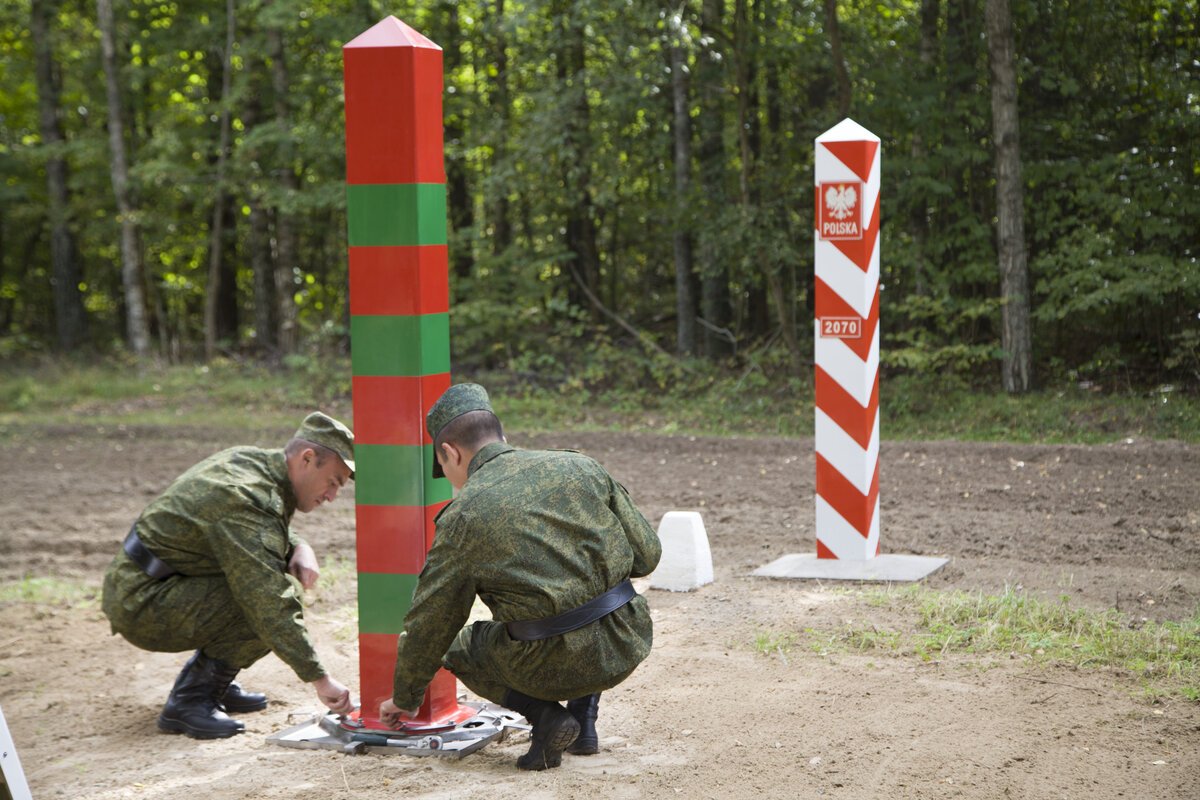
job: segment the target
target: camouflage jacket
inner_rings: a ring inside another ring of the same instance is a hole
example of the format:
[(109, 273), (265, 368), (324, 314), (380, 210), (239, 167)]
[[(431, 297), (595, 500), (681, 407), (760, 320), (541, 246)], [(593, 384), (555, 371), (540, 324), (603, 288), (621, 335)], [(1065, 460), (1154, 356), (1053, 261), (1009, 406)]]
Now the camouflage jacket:
[[(190, 468), (144, 509), (136, 524), (140, 540), (152, 552), (185, 576), (224, 576), (239, 610), (257, 637), (293, 669), (301, 680), (310, 682), (326, 675), (303, 620), (302, 587), (286, 570), (293, 549), (304, 542), (288, 528), (297, 506), (283, 451), (238, 446), (213, 455)], [(117, 573), (134, 577), (117, 587), (121, 603), (129, 609), (153, 601), (155, 580), (137, 571)], [(128, 558), (122, 550), (116, 558)]]
[[(662, 550), (656, 533), (620, 486), (593, 459), (573, 451), (519, 451), (503, 442), (488, 444), (471, 459), (465, 488), (436, 518), (436, 532), (399, 640), (393, 699), (400, 708), (416, 708), (454, 637), (467, 621), (476, 595), (486, 604), (497, 622), (536, 620), (577, 608), (629, 577), (647, 576), (656, 566)], [(563, 700), (577, 695), (562, 693), (592, 686), (579, 694), (609, 688), (649, 654), (652, 635), (646, 600), (638, 595), (626, 609), (577, 630), (538, 641), (514, 641), (502, 632), (491, 645), (501, 650), (488, 660), (505, 664), (512, 671), (496, 679), (523, 691), (536, 684), (536, 696)]]

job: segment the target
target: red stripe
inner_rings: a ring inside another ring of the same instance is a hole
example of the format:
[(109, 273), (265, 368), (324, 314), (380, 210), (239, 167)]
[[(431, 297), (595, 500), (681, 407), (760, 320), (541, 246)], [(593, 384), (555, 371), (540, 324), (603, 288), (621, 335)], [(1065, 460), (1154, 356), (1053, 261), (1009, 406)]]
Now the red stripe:
[(421, 246), (370, 247), (358, 246), (349, 248), (349, 298), (351, 315), (415, 315), (448, 312), (448, 251), (445, 245)]
[(356, 543), (357, 571), (363, 572), (418, 576), (425, 563), (427, 551), (433, 540), (435, 527), (433, 519), (449, 501), (425, 507), (415, 506), (356, 505), (356, 526), (359, 533)]
[(864, 182), (870, 182), (871, 169), (880, 142), (872, 140), (849, 140), (847, 141), (826, 141), (821, 143), (825, 148)]
[(445, 183), (442, 120), (442, 50), (398, 44), (384, 47), (347, 47), (343, 49), (344, 67), (347, 184), (372, 184)]
[(356, 441), (365, 444), (411, 445), (432, 444), (423, 422), (428, 411), (451, 384), (450, 373), (438, 373), (419, 377), (403, 376), (352, 376), (352, 393)]
[(869, 535), (876, 499), (878, 495), (879, 466), (876, 460), (871, 486), (867, 494), (863, 494), (819, 453), (816, 453), (816, 494), (822, 498), (853, 526), (866, 539)]
[(391, 699), (399, 634), (359, 633), (359, 671), (361, 698), (361, 715), (364, 722), (375, 721), (377, 726), (379, 704), (384, 700)]
[(857, 311), (818, 276), (815, 280), (814, 297), (814, 309), (817, 319), (829, 317), (856, 317), (862, 320), (860, 337), (846, 338), (842, 340), (864, 363), (868, 358), (879, 317), (879, 292), (875, 291), (867, 317), (861, 317)]
[(878, 381), (873, 382), (871, 395), (867, 407), (862, 406), (818, 364), (816, 368), (815, 385), (815, 405), (823, 412), (861, 447), (865, 450), (869, 446), (878, 414)]

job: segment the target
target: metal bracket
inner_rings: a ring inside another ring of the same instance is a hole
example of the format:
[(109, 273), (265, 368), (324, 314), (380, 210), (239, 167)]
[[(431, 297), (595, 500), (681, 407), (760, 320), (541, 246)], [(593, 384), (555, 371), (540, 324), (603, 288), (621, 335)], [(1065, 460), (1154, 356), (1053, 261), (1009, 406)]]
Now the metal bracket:
[[(419, 756), (438, 756), (460, 758), (481, 748), (491, 741), (503, 741), (511, 730), (529, 730), (530, 726), (521, 715), (492, 703), (462, 703), (476, 710), (476, 714), (466, 720), (438, 733), (413, 735), (398, 731), (373, 730), (351, 731), (342, 726), (340, 716), (329, 712), (312, 714), (308, 720), (266, 737), (268, 742), (291, 748), (337, 750), (350, 755), (369, 753), (384, 755), (401, 754)], [(295, 717), (304, 715), (293, 713), (288, 716), (289, 723)]]

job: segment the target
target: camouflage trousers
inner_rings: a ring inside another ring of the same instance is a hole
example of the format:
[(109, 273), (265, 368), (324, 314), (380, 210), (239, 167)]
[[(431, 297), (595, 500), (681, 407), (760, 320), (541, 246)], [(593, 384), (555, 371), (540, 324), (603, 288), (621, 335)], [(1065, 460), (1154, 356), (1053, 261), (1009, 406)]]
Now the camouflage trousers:
[(113, 631), (141, 649), (157, 652), (176, 652), (201, 649), (208, 655), (239, 669), (246, 668), (270, 652), (270, 648), (255, 634), (232, 595), (223, 576), (195, 577), (176, 574), (162, 580), (152, 579), (128, 558), (120, 557), (106, 571), (102, 597), (102, 608), (109, 620)]
[(593, 671), (598, 658), (578, 655), (559, 660), (555, 663), (522, 663), (521, 659), (512, 657), (512, 642), (502, 622), (478, 621), (461, 629), (443, 658), (441, 663), (475, 694), (502, 705), (506, 689), (513, 689), (533, 697), (554, 701), (568, 700), (607, 690), (620, 683), (632, 673), (633, 668), (604, 672)]

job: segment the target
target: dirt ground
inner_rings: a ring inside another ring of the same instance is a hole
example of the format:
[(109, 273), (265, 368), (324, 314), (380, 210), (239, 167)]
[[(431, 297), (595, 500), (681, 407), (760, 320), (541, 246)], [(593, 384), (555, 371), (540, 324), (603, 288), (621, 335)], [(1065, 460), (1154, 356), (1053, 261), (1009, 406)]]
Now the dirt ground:
[[(513, 435), (522, 447), (576, 447), (594, 456), (624, 483), (654, 526), (669, 509), (701, 511), (715, 562), (715, 582), (689, 594), (644, 589), (656, 620), (654, 652), (626, 683), (602, 696), (600, 755), (565, 758), (560, 770), (520, 774), (512, 763), (528, 744), (522, 733), (459, 760), (287, 749), (266, 740), (318, 706), (314, 695), (272, 655), (241, 674), (242, 684), (271, 694), (269, 709), (244, 716), (246, 735), (205, 743), (156, 731), (155, 718), (185, 655), (142, 652), (111, 634), (97, 605), (0, 604), (0, 701), (35, 798), (358, 798), (381, 795), (420, 798), (847, 798), (1200, 798), (1200, 705), (1179, 700), (1151, 703), (1137, 678), (1112, 669), (1045, 668), (1020, 659), (946, 654), (928, 661), (887, 651), (810, 647), (806, 630), (832, 635), (847, 623), (897, 631), (914, 623), (855, 595), (856, 585), (754, 578), (750, 572), (784, 554), (813, 552), (813, 441), (702, 438), (637, 434)], [(924, 580), (931, 587), (1000, 593), (1006, 589), (1127, 614), (1131, 623), (1187, 619), (1200, 601), (1200, 446), (1129, 439), (1094, 447), (885, 442), (881, 451), (882, 551), (948, 557), (948, 565)], [(140, 508), (186, 466), (231, 442), (227, 432), (190, 428), (103, 428), (83, 424), (53, 429), (9, 430), (0, 440), (7, 492), (0, 497), (0, 585), (48, 575), (99, 587), (104, 568)], [(353, 492), (297, 521), (294, 527), (314, 544), (334, 580), (313, 592), (307, 618), (332, 674), (352, 686), (357, 685)], [(757, 635), (799, 634), (791, 650), (766, 655), (754, 646)], [(288, 431), (263, 431), (254, 444), (279, 445)]]

